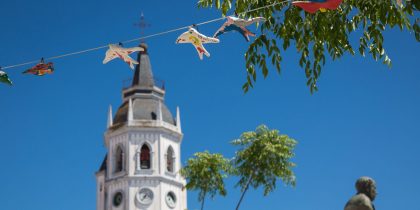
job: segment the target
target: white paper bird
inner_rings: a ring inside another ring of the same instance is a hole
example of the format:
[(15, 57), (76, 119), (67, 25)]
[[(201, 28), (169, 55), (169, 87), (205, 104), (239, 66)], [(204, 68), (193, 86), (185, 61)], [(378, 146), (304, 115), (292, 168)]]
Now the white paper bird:
[(203, 44), (210, 43), (219, 43), (219, 39), (215, 38), (208, 37), (200, 33), (195, 29), (194, 28), (190, 28), (187, 32), (185, 32), (178, 37), (176, 41), (177, 45), (179, 43), (191, 43), (195, 48), (201, 60), (203, 59), (203, 54), (204, 54), (208, 57), (210, 57), (210, 53), (204, 48)]
[(255, 23), (267, 20), (266, 19), (262, 17), (258, 17), (247, 19), (247, 20), (231, 16), (228, 16), (226, 21), (216, 32), (213, 37), (217, 37), (222, 34), (231, 31), (236, 31), (240, 33), (247, 40), (245, 41), (250, 41), (249, 35), (250, 36), (255, 36), (255, 34), (248, 30), (246, 27), (254, 23)]
[(106, 51), (106, 55), (104, 61), (103, 59), (103, 64), (105, 64), (114, 59), (118, 57), (119, 58), (120, 58), (129, 65), (131, 69), (134, 69), (134, 64), (139, 64), (139, 63), (128, 55), (131, 54), (131, 53), (139, 51), (143, 51), (145, 50), (141, 47), (124, 48), (119, 45), (114, 44), (110, 44), (109, 47), (110, 48)]

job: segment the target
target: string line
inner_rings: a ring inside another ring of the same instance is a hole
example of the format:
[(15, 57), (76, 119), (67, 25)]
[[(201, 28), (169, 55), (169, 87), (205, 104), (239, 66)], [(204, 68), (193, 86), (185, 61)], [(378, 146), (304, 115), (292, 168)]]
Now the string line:
[[(148, 38), (159, 36), (189, 28), (192, 25), (187, 25), (189, 26), (185, 26), (173, 29), (166, 31), (153, 34), (128, 40), (122, 42), (120, 42), (124, 44)], [(81, 54), (105, 48), (106, 48), (110, 45), (103, 45), (105, 46), (101, 46), (84, 50), (64, 54), (45, 58), (45, 60), (53, 60), (74, 55)], [(284, 1), (279, 1), (272, 4), (261, 7), (260, 7), (253, 9), (240, 13), (238, 14), (244, 14), (255, 11), (275, 6), (279, 4), (280, 4), (292, 1), (293, 0), (282, 0)], [(0, 66), (0, 70), (9, 69), (31, 64), (35, 64), (40, 62), (40, 60), (32, 60), (34, 61), (30, 61), (23, 63), (1, 67)], [(226, 18), (227, 17), (220, 17), (222, 18), (218, 18), (210, 20), (195, 24), (196, 26), (203, 25), (222, 20)]]

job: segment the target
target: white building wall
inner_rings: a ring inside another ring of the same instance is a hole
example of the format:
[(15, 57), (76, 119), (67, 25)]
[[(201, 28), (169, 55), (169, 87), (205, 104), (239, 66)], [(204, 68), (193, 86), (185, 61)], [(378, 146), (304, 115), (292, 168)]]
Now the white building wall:
[[(161, 200), (162, 206), (162, 210), (174, 210), (172, 209), (181, 210), (185, 210), (186, 208), (185, 201), (183, 197), (184, 193), (185, 194), (182, 189), (182, 187), (177, 186), (166, 183), (161, 183), (162, 190), (161, 191), (161, 196), (163, 199)], [(173, 192), (175, 194), (176, 198), (176, 204), (175, 208), (171, 208), (167, 205), (166, 201), (166, 197), (169, 192)]]
[(105, 179), (105, 172), (103, 171), (96, 173), (96, 183), (97, 187), (96, 191), (97, 195), (96, 204), (97, 208), (95, 209), (100, 210), (106, 210), (103, 208), (105, 208), (104, 204), (105, 198), (105, 183), (104, 185)]
[[(187, 208), (186, 197), (186, 190), (182, 190), (185, 185), (185, 181), (178, 173), (181, 166), (180, 146), (182, 135), (171, 133), (158, 128), (146, 130), (132, 130), (118, 134), (114, 136), (109, 135), (105, 137), (106, 144), (108, 148), (107, 171), (107, 178), (103, 177), (106, 188), (106, 196), (104, 192), (102, 200), (99, 192), (97, 192), (98, 198), (97, 210), (184, 210)], [(151, 151), (151, 170), (137, 170), (137, 153), (146, 142)], [(124, 151), (125, 160), (123, 172), (115, 173), (115, 152), (118, 145), (121, 145)], [(152, 204), (147, 205), (141, 204), (137, 199), (138, 192), (145, 187), (152, 190), (154, 196)], [(166, 156), (167, 150), (171, 145), (175, 157), (173, 173), (168, 172), (166, 168)], [(173, 192), (176, 197), (176, 205), (173, 209), (167, 205), (166, 198), (168, 192)], [(113, 201), (114, 195), (118, 192), (123, 192), (123, 203), (118, 207), (113, 206)], [(101, 208), (101, 201), (104, 205)]]
[[(127, 205), (128, 191), (128, 184), (126, 181), (122, 180), (116, 180), (118, 181), (113, 181), (106, 183), (108, 184), (107, 191), (107, 203), (106, 201), (107, 210), (126, 210), (128, 209)], [(115, 194), (119, 192), (121, 192), (123, 195), (123, 202), (118, 207), (113, 204), (113, 199)]]
[[(161, 137), (162, 141), (161, 145), (162, 151), (160, 155), (162, 165), (161, 167), (162, 175), (168, 176), (172, 178), (179, 178), (178, 174), (180, 167), (180, 160), (179, 149), (180, 145), (178, 142), (174, 142), (174, 139), (168, 138), (167, 136), (163, 135)], [(171, 147), (172, 147), (174, 153), (174, 157), (175, 159), (173, 163), (174, 165), (174, 169), (172, 173), (167, 170), (167, 164), (166, 166), (167, 158), (167, 152), (170, 146)]]

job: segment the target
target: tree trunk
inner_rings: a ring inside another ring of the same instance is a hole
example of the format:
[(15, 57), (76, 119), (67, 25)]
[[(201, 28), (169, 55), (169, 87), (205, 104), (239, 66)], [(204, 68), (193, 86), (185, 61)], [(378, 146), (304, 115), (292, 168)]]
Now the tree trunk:
[(205, 199), (207, 191), (205, 191), (204, 194), (203, 199), (201, 205), (201, 210), (203, 210), (205, 201)]
[(247, 191), (252, 180), (252, 175), (253, 175), (252, 173), (249, 177), (249, 178), (245, 187), (244, 191), (243, 191), (239, 201), (236, 207), (236, 210), (239, 210), (240, 205), (243, 199), (246, 192)]

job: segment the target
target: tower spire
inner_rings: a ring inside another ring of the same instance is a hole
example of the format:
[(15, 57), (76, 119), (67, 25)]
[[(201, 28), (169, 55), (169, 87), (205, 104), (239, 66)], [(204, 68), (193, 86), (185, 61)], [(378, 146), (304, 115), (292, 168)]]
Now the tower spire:
[(153, 88), (155, 84), (154, 85), (154, 80), (150, 61), (149, 57), (148, 52), (147, 53), (148, 48), (147, 44), (143, 43), (142, 43), (138, 46), (143, 47), (144, 51), (138, 53), (138, 57), (137, 60), (139, 63), (136, 67), (132, 84), (133, 88), (135, 86), (139, 86), (143, 88)]
[[(115, 115), (113, 123), (115, 128), (120, 128), (116, 125), (121, 125), (122, 123), (126, 123), (130, 126), (137, 124), (138, 120), (156, 120), (167, 123), (174, 126), (176, 125), (175, 119), (164, 103), (165, 91), (164, 89), (156, 86), (153, 78), (153, 74), (148, 53), (148, 46), (144, 42), (140, 45), (145, 50), (139, 53), (138, 58), (139, 63), (136, 67), (131, 87), (125, 88), (123, 89), (122, 94), (124, 103), (119, 108)], [(177, 127), (172, 127), (177, 131)]]

